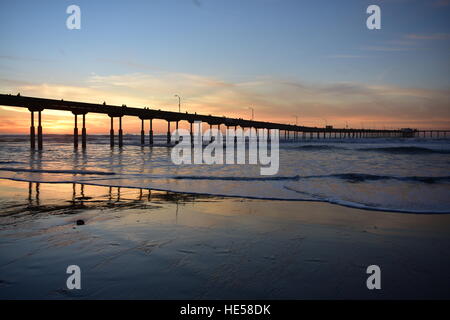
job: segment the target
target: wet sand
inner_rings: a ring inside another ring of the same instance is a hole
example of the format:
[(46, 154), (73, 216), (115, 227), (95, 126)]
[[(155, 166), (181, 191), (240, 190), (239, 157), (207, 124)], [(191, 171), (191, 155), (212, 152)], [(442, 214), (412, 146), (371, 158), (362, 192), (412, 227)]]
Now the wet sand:
[[(0, 180), (0, 299), (106, 299), (367, 299), (450, 298), (450, 281), (447, 273), (450, 268), (450, 215), (406, 214), (360, 210), (325, 203), (288, 201), (255, 200), (191, 195), (135, 189), (59, 184), (41, 184)], [(81, 267), (81, 290), (68, 290), (66, 286), (66, 267), (74, 264)], [(381, 267), (381, 290), (368, 290), (366, 286), (366, 267), (375, 264)], [(85, 225), (77, 225), (76, 220), (83, 220)]]

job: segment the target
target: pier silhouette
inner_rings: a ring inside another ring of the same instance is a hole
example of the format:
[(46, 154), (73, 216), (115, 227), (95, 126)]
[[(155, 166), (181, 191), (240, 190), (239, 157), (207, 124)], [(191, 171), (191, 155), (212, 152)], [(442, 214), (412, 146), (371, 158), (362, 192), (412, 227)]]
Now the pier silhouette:
[(171, 145), (171, 123), (175, 123), (176, 130), (181, 120), (189, 123), (191, 138), (193, 134), (193, 123), (197, 121), (205, 122), (211, 127), (216, 126), (220, 130), (221, 126), (230, 127), (252, 128), (262, 130), (280, 130), (280, 139), (284, 130), (284, 140), (292, 139), (297, 140), (309, 138), (321, 139), (332, 138), (372, 138), (381, 137), (385, 138), (400, 137), (429, 136), (438, 135), (445, 136), (450, 130), (431, 130), (421, 131), (414, 129), (405, 129), (391, 130), (343, 128), (335, 128), (331, 126), (319, 127), (313, 127), (243, 119), (191, 113), (165, 111), (145, 107), (141, 108), (123, 106), (109, 105), (104, 102), (100, 104), (32, 97), (18, 95), (0, 94), (0, 105), (14, 107), (27, 108), (31, 114), (30, 137), (30, 145), (33, 150), (36, 146), (35, 118), (33, 114), (38, 113), (37, 136), (37, 146), (40, 151), (43, 147), (42, 111), (46, 109), (68, 111), (74, 115), (73, 143), (76, 149), (79, 145), (78, 116), (82, 116), (81, 141), (82, 148), (86, 148), (87, 140), (86, 115), (90, 113), (107, 114), (110, 118), (110, 144), (112, 148), (115, 144), (115, 133), (113, 123), (114, 118), (119, 118), (118, 139), (118, 146), (123, 147), (122, 116), (129, 116), (138, 117), (141, 121), (141, 144), (145, 145), (146, 135), (144, 129), (145, 121), (149, 120), (148, 145), (154, 145), (153, 119), (157, 119), (167, 121), (167, 144)]

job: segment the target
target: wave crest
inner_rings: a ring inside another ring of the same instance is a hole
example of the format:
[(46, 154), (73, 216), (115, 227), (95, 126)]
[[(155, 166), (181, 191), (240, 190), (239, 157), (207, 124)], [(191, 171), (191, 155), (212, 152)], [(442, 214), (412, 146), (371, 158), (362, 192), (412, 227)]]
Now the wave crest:
[(400, 146), (396, 147), (382, 147), (376, 148), (378, 147), (363, 148), (357, 149), (358, 151), (375, 152), (379, 152), (393, 154), (450, 154), (450, 150), (440, 149), (432, 149), (423, 147), (407, 146)]

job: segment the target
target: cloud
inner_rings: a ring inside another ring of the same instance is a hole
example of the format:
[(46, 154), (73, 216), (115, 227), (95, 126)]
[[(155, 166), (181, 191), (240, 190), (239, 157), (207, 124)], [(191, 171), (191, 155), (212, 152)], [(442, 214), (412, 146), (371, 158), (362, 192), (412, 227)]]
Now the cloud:
[(368, 58), (368, 56), (359, 55), (345, 54), (340, 54), (336, 55), (328, 55), (327, 58), (338, 59), (355, 59), (364, 58)]
[[(429, 50), (428, 48), (423, 47), (424, 41), (431, 40), (450, 40), (450, 33), (426, 33), (421, 34), (417, 33), (412, 33), (404, 35), (399, 39), (390, 40), (378, 43), (377, 45), (373, 45), (360, 47), (360, 50), (366, 51), (379, 52), (404, 52), (408, 51)], [(346, 55), (341, 56), (346, 58)], [(348, 57), (352, 57), (351, 55)]]
[(361, 48), (362, 50), (369, 51), (389, 52), (397, 52), (406, 51), (417, 50), (414, 48), (406, 47), (402, 47), (396, 46), (398, 47), (388, 46), (366, 46)]
[(54, 60), (47, 59), (43, 59), (31, 57), (26, 57), (11, 55), (0, 55), (0, 60), (19, 61), (23, 62), (24, 61), (43, 62), (51, 62)]
[(450, 34), (448, 33), (431, 33), (427, 34), (410, 34), (406, 35), (407, 40), (408, 39), (421, 40), (449, 40), (450, 38)]

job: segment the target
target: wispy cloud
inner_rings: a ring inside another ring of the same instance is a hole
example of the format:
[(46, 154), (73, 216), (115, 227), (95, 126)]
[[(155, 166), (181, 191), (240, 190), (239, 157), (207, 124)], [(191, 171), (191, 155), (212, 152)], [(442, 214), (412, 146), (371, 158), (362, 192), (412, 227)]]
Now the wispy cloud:
[(346, 54), (338, 54), (336, 55), (330, 55), (326, 56), (327, 58), (338, 59), (358, 59), (365, 58), (369, 58), (371, 57), (362, 55)]
[(361, 48), (361, 49), (365, 51), (385, 52), (398, 52), (407, 51), (416, 50), (416, 48), (407, 47), (403, 47), (397, 46), (396, 47), (392, 46), (365, 46)]
[(0, 55), (0, 60), (19, 61), (24, 61), (43, 62), (51, 62), (54, 60), (48, 59), (44, 59), (32, 57), (28, 57), (12, 55)]
[(450, 38), (450, 34), (448, 33), (431, 33), (427, 34), (410, 34), (406, 35), (407, 40), (408, 39), (421, 40), (449, 40)]
[[(411, 33), (403, 36), (399, 39), (390, 40), (378, 43), (379, 44), (373, 45), (360, 47), (360, 50), (366, 51), (379, 52), (404, 52), (408, 51), (429, 50), (429, 48), (424, 47), (423, 44), (428, 40), (450, 40), (450, 33)], [(427, 44), (430, 42), (426, 42)]]

